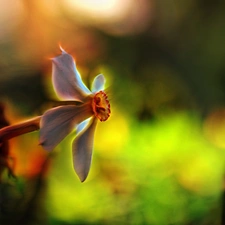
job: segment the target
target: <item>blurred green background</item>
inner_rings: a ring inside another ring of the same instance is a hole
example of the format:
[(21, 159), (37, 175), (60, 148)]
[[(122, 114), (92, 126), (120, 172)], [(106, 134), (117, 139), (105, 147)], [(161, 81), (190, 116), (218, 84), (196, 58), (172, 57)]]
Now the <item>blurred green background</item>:
[(75, 131), (70, 135), (49, 155), (38, 144), (38, 132), (27, 134), (10, 140), (10, 161), (17, 179), (7, 176), (7, 169), (1, 172), (5, 161), (0, 157), (1, 182), (0, 187), (0, 224), (7, 225), (21, 224), (28, 225), (126, 224), (175, 225), (214, 225), (221, 224), (223, 213), (223, 206), (225, 138), (225, 2), (221, 0), (122, 0), (42, 0), (36, 1), (0, 0), (0, 101), (3, 106), (6, 119), (12, 124), (41, 114), (50, 107), (57, 98), (53, 92), (51, 81), (51, 58), (60, 54), (59, 44), (74, 57), (83, 79), (89, 87), (94, 77), (102, 72), (107, 80), (107, 89), (113, 113), (108, 121), (98, 124), (95, 137), (94, 152), (91, 170), (87, 180), (81, 184), (72, 167), (71, 142), (75, 136)]

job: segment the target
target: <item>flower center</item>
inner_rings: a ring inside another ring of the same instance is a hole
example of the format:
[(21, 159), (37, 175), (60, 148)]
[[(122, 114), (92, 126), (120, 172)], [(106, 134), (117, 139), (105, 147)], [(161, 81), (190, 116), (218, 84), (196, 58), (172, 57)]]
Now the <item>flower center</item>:
[(92, 102), (92, 108), (95, 115), (100, 121), (106, 121), (108, 118), (110, 114), (110, 105), (108, 99), (108, 98), (105, 92), (101, 91), (98, 91), (94, 96)]

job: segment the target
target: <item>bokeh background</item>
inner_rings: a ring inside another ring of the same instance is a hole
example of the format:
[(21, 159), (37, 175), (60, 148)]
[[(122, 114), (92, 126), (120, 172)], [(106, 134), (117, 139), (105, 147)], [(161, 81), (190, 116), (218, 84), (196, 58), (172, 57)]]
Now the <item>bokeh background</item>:
[[(221, 224), (224, 216), (223, 207), (225, 199), (223, 194), (225, 147), (225, 3), (221, 0), (95, 0), (0, 0), (0, 91), (1, 111), (1, 128), (8, 123), (13, 124), (40, 115), (51, 106), (57, 99), (53, 91), (51, 81), (51, 58), (60, 54), (59, 45), (74, 56), (79, 70), (85, 83), (89, 86), (96, 74), (103, 73), (107, 80), (107, 92), (111, 101), (112, 113), (110, 119), (103, 123), (99, 123), (96, 131), (92, 167), (87, 180), (81, 184), (72, 167), (71, 142), (76, 135), (75, 131), (70, 135), (50, 154), (44, 151), (38, 144), (38, 131), (14, 138), (9, 141), (9, 151), (0, 154), (0, 224), (7, 225), (21, 224), (28, 225), (124, 224), (177, 225), (214, 225)], [(9, 177), (5, 161), (13, 168)]]

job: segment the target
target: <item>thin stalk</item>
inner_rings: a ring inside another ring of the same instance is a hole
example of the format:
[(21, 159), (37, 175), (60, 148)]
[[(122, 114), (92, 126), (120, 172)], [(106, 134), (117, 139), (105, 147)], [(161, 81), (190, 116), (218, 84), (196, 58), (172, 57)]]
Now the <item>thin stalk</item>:
[[(0, 145), (1, 147), (1, 143), (17, 136), (27, 133), (35, 131), (40, 129), (40, 124), (41, 116), (38, 116), (34, 118), (14, 125), (10, 125), (2, 128), (1, 130), (0, 128)], [(53, 108), (60, 106), (69, 105), (76, 105), (78, 106), (83, 104), (82, 102), (76, 101), (52, 101), (53, 106), (54, 104)], [(89, 99), (89, 96), (88, 97)]]
[(10, 125), (5, 127), (1, 129), (0, 130), (0, 146), (1, 144), (1, 143), (17, 136), (34, 131), (39, 130), (40, 126), (40, 122), (41, 116), (40, 116), (33, 118), (24, 122), (19, 123), (14, 125)]

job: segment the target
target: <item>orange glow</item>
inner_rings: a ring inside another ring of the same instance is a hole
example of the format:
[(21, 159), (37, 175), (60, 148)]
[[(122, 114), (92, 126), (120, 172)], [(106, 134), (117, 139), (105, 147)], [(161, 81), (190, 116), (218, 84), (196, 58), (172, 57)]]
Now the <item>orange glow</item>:
[[(44, 172), (45, 175), (46, 169), (45, 164), (47, 159), (48, 153), (49, 152), (44, 151), (41, 146), (38, 146), (38, 142), (36, 133), (32, 133), (30, 134), (22, 135), (22, 136), (11, 139), (9, 143), (10, 143), (10, 157), (13, 171), (16, 176), (22, 176), (27, 178), (31, 178), (43, 172)], [(45, 171), (42, 170), (44, 169)]]
[(43, 170), (43, 169), (46, 170), (45, 164), (47, 159), (47, 152), (43, 151), (42, 150), (37, 148), (36, 150), (30, 152), (28, 161), (27, 162), (26, 170), (23, 172), (25, 177), (32, 177), (36, 176), (42, 172), (42, 171), (45, 173), (47, 171), (44, 171)]

